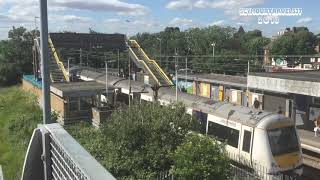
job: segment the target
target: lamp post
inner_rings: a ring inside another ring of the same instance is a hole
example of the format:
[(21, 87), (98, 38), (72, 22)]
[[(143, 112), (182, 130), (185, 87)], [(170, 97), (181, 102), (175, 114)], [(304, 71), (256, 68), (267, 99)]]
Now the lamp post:
[(212, 52), (213, 62), (214, 64), (214, 59), (215, 49), (216, 43), (214, 41), (211, 45), (212, 47)]
[(108, 103), (108, 63), (112, 63), (116, 61), (114, 60), (107, 61), (106, 59), (105, 63), (105, 67), (106, 79), (105, 78), (106, 82), (106, 85), (105, 83), (106, 89), (106, 100)]
[[(69, 61), (67, 63), (68, 73), (69, 83), (70, 81), (70, 61), (74, 59), (75, 58), (70, 57), (66, 60)], [(72, 78), (71, 79), (72, 81)]]
[(162, 56), (162, 39), (161, 38), (157, 38), (158, 41), (159, 39), (160, 45), (160, 54), (159, 52), (160, 57), (160, 61), (158, 62), (160, 62), (160, 66), (161, 66)]

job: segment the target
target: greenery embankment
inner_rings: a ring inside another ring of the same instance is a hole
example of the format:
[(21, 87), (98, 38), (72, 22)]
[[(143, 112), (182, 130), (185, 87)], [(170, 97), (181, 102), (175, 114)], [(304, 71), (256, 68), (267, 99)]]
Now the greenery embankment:
[(42, 117), (42, 112), (39, 106), (38, 106), (36, 98), (33, 94), (27, 93), (19, 88), (17, 85), (13, 87), (5, 88), (0, 89), (0, 164), (2, 167), (4, 172), (4, 176), (6, 180), (16, 180), (20, 179), (24, 158), (31, 135), (32, 135), (33, 129), (37, 127), (37, 124), (41, 122)]

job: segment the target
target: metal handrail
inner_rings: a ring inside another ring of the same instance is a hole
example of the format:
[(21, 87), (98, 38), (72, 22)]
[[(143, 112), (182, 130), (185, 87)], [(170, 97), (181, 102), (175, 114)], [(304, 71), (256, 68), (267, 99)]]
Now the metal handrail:
[(158, 78), (155, 77), (155, 76), (148, 66), (145, 62), (145, 61), (139, 59), (133, 51), (131, 47), (129, 47), (129, 49), (135, 57), (136, 59), (137, 60), (144, 65), (151, 74), (157, 83), (160, 85), (160, 83), (158, 79)]
[(49, 45), (53, 54), (54, 58), (56, 61), (58, 65), (63, 73), (64, 76), (67, 81), (71, 81), (70, 80), (68, 73), (65, 68), (63, 63), (60, 59), (57, 53), (52, 41), (50, 37), (49, 36), (48, 43), (49, 41)]
[[(163, 79), (164, 77), (165, 79), (169, 84), (169, 85), (173, 85), (172, 81), (169, 78), (166, 74), (158, 64), (155, 60), (151, 60), (144, 51), (141, 47), (136, 40), (130, 40), (130, 42), (135, 44), (140, 50), (143, 54), (143, 55), (148, 61), (149, 62), (153, 64), (154, 64), (158, 71), (160, 71), (160, 73)], [(160, 86), (160, 83), (159, 84)]]

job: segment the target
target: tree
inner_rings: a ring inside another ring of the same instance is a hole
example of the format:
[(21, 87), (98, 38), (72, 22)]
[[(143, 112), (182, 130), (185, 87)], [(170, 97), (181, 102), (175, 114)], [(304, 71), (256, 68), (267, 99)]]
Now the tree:
[(18, 76), (16, 68), (14, 64), (6, 63), (2, 63), (4, 64), (0, 64), (0, 85), (3, 86), (8, 85), (12, 85), (18, 82)]
[(175, 151), (177, 146), (181, 144), (185, 138), (186, 134), (191, 130), (197, 130), (197, 121), (189, 115), (185, 113), (185, 109), (181, 104), (164, 107), (158, 104), (140, 104), (131, 106), (128, 110), (121, 110), (114, 112), (105, 127), (101, 128), (105, 138), (98, 144), (93, 144), (99, 149), (105, 149), (99, 152), (94, 151), (94, 155), (107, 169), (111, 171), (114, 176), (121, 179), (155, 179), (158, 173), (169, 170), (173, 163), (172, 159), (170, 155)]
[(223, 180), (228, 179), (229, 173), (230, 175), (229, 166), (230, 162), (224, 151), (225, 145), (218, 142), (214, 139), (209, 137), (195, 134), (190, 134), (186, 139), (183, 144), (177, 147), (177, 148), (173, 155), (174, 164), (171, 170), (174, 176), (177, 176), (178, 179), (194, 179), (211, 180), (209, 179)]
[(280, 55), (287, 61), (289, 66), (294, 66), (300, 63), (302, 59), (300, 58), (296, 58), (286, 57), (286, 55), (301, 55), (314, 54), (315, 52), (315, 48), (317, 41), (317, 37), (305, 27), (295, 27), (293, 31), (287, 32), (283, 35), (274, 41), (272, 42), (271, 53), (274, 55)]
[(18, 82), (18, 77), (22, 77), (22, 74), (27, 74), (32, 73), (32, 50), (33, 40), (36, 35), (39, 35), (39, 31), (28, 31), (22, 27), (17, 28), (13, 27), (8, 33), (8, 40), (4, 40), (0, 41), (0, 55), (1, 53), (0, 62), (1, 66), (0, 71), (0, 84), (5, 85), (13, 84)]

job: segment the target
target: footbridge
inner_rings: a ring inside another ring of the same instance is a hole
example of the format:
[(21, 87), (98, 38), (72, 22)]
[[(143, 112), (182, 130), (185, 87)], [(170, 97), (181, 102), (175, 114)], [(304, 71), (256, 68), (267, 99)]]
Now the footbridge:
[[(138, 43), (136, 40), (127, 40), (125, 36), (121, 34), (96, 34), (74, 33), (50, 33), (48, 38), (49, 46), (50, 74), (51, 82), (66, 82), (70, 81), (69, 69), (68, 64), (68, 59), (63, 59), (63, 55), (62, 51), (65, 49), (79, 49), (80, 51), (95, 52), (93, 51), (105, 52), (116, 49), (122, 51), (128, 51), (129, 57), (139, 69), (141, 69), (146, 73), (148, 73), (155, 83), (152, 85), (163, 86), (173, 86), (173, 83), (164, 71), (158, 64), (155, 60), (149, 58), (149, 57)], [(35, 39), (33, 49), (34, 73), (36, 77), (41, 78), (41, 69), (40, 52), (41, 48), (39, 39)]]

